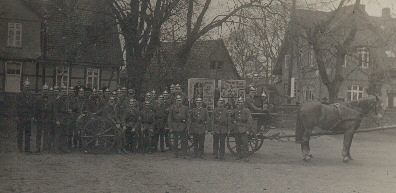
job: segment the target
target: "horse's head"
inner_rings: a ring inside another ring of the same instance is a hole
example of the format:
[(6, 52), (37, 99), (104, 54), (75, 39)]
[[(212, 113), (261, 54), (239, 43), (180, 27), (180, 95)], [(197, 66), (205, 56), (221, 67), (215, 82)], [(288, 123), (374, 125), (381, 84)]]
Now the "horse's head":
[(349, 102), (350, 106), (360, 112), (361, 116), (365, 116), (369, 114), (371, 112), (375, 113), (375, 115), (378, 119), (382, 119), (384, 115), (385, 111), (385, 108), (383, 104), (381, 99), (378, 96), (372, 97), (361, 99), (357, 101), (353, 101)]

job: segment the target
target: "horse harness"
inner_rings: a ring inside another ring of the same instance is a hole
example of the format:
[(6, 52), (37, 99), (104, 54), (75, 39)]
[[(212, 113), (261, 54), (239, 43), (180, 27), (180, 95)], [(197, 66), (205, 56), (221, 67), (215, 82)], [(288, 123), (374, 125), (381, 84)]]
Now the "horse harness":
[[(341, 105), (340, 103), (336, 103), (331, 106), (333, 106), (337, 108), (339, 118), (337, 122), (329, 129), (332, 130), (335, 128), (335, 127), (344, 122), (351, 121), (358, 121), (362, 120), (363, 117), (365, 113), (359, 112), (351, 108), (344, 105)], [(343, 118), (341, 110), (340, 106), (341, 107), (342, 107), (352, 111), (356, 113), (359, 116), (352, 118)], [(368, 111), (369, 112), (375, 105), (375, 103), (373, 103), (370, 107)], [(376, 107), (375, 109), (374, 108), (376, 114), (377, 112)]]

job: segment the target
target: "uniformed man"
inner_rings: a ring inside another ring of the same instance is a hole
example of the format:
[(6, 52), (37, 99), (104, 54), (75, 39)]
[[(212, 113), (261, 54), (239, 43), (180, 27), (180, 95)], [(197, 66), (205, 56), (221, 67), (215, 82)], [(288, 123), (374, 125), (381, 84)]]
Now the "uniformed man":
[[(170, 96), (167, 90), (164, 90), (163, 92), (164, 102), (166, 109), (166, 113), (168, 117), (169, 110), (170, 106), (171, 108), (172, 102), (170, 98)], [(170, 136), (169, 128), (166, 123), (165, 126), (166, 124), (165, 130), (164, 132), (166, 133), (164, 135), (165, 141), (166, 146), (170, 151), (172, 147)]]
[(84, 110), (89, 112), (92, 113), (96, 113), (98, 111), (98, 107), (96, 103), (97, 102), (96, 99), (97, 93), (95, 87), (92, 91), (90, 90), (85, 90), (84, 94), (85, 92), (84, 106)]
[(126, 148), (127, 150), (133, 152), (131, 153), (136, 153), (137, 151), (138, 139), (138, 135), (140, 132), (141, 123), (140, 123), (142, 118), (140, 110), (138, 109), (137, 102), (134, 98), (129, 99), (129, 104), (128, 106), (125, 110), (122, 116), (121, 123), (125, 127), (126, 143)]
[(189, 116), (189, 120), (190, 127), (189, 125), (190, 130), (189, 131), (191, 135), (192, 133), (193, 139), (194, 152), (193, 156), (194, 158), (199, 157), (203, 159), (205, 159), (204, 152), (204, 148), (205, 134), (206, 134), (208, 130), (209, 116), (208, 110), (202, 106), (203, 102), (201, 98), (197, 98), (195, 102), (196, 103), (196, 107), (191, 110)]
[(257, 105), (255, 100), (256, 90), (254, 87), (250, 87), (249, 91), (249, 95), (246, 97), (245, 104), (246, 107), (253, 112), (264, 112), (264, 108), (263, 110), (262, 105)]
[(178, 150), (179, 150), (178, 146), (179, 142), (181, 143), (181, 147), (185, 158), (188, 158), (187, 152), (188, 144), (187, 138), (188, 132), (187, 124), (188, 120), (188, 107), (182, 104), (182, 98), (181, 96), (177, 96), (175, 100), (175, 104), (170, 107), (168, 115), (168, 125), (170, 129), (170, 131), (173, 135), (174, 139), (172, 149), (174, 150), (175, 156), (176, 157), (178, 157)]
[(245, 161), (249, 161), (248, 158), (249, 153), (248, 144), (248, 135), (250, 134), (250, 130), (252, 122), (252, 118), (250, 110), (245, 107), (243, 99), (240, 97), (237, 102), (237, 109), (233, 110), (232, 114), (233, 120), (236, 125), (235, 126), (235, 137), (237, 148), (238, 155), (238, 159), (245, 159)]
[(77, 124), (77, 119), (80, 114), (79, 106), (78, 101), (79, 103), (78, 95), (77, 97), (75, 90), (74, 92), (74, 87), (70, 87), (69, 90), (69, 94), (68, 101), (69, 99), (70, 116), (69, 120), (68, 137), (67, 142), (68, 146), (68, 150), (69, 149), (77, 148), (78, 142), (77, 143), (78, 133)]
[(225, 141), (228, 134), (230, 134), (230, 128), (229, 130), (230, 120), (230, 116), (229, 112), (225, 107), (225, 102), (223, 98), (219, 98), (217, 108), (214, 109), (213, 115), (214, 119), (213, 134), (213, 148), (215, 159), (217, 159), (224, 160), (225, 152)]
[(164, 96), (161, 94), (158, 98), (157, 102), (154, 106), (155, 118), (155, 125), (153, 139), (152, 139), (154, 150), (156, 150), (158, 146), (158, 141), (160, 144), (160, 148), (161, 152), (165, 152), (165, 142), (168, 147), (169, 147), (169, 141), (165, 141), (167, 138), (165, 136), (167, 133), (165, 128), (166, 128), (167, 113), (167, 109), (166, 105), (164, 101)]
[(153, 107), (154, 106), (155, 106), (157, 101), (157, 97), (156, 92), (157, 91), (153, 90), (149, 93), (151, 94), (151, 99), (150, 97), (151, 101), (150, 101)]
[[(34, 115), (34, 96), (30, 93), (29, 89), (30, 87), (30, 83), (27, 79), (23, 84), (23, 90), (16, 95), (16, 108), (17, 114), (16, 118), (17, 122), (17, 136), (18, 148), (19, 152), (23, 152), (23, 143), (25, 143), (25, 152), (29, 152), (30, 154), (30, 146), (31, 126), (31, 122)], [(25, 135), (25, 138), (22, 137)]]
[(153, 108), (150, 101), (148, 100), (144, 102), (144, 106), (141, 112), (142, 116), (142, 124), (141, 128), (140, 137), (139, 150), (143, 153), (151, 153), (153, 149), (151, 140), (153, 135), (154, 123), (155, 116)]
[(136, 93), (134, 89), (130, 88), (129, 90), (128, 88), (128, 98), (130, 99), (135, 98), (135, 95)]
[(175, 100), (177, 96), (181, 96), (182, 97), (182, 101), (183, 105), (187, 105), (188, 107), (188, 103), (189, 103), (187, 95), (183, 92), (180, 84), (176, 84), (174, 87), (174, 90), (172, 96), (171, 94), (172, 101), (176, 101)]
[(127, 153), (125, 149), (124, 150), (125, 142), (125, 129), (126, 128), (121, 125), (122, 121), (121, 122), (122, 117), (121, 116), (123, 115), (118, 114), (118, 111), (116, 107), (116, 102), (114, 98), (115, 97), (110, 97), (106, 105), (97, 112), (96, 114), (101, 115), (99, 116), (105, 117), (114, 121), (115, 125), (115, 147), (117, 151), (119, 154), (123, 154)]
[(52, 141), (50, 137), (52, 132), (52, 123), (53, 119), (52, 114), (53, 116), (52, 109), (52, 103), (50, 99), (49, 100), (48, 89), (49, 91), (47, 84), (45, 84), (42, 88), (42, 92), (41, 96), (37, 98), (35, 105), (36, 111), (35, 118), (37, 122), (36, 146), (36, 153), (40, 152), (41, 148), (41, 143), (43, 139), (43, 146), (42, 151), (49, 151), (51, 147), (51, 143)]
[(53, 88), (54, 90), (54, 94), (56, 97), (60, 94), (60, 90), (59, 86), (55, 85)]
[(112, 94), (108, 88), (106, 88), (106, 90), (104, 92), (104, 98), (106, 102), (112, 95)]
[(54, 104), (54, 119), (56, 124), (55, 135), (55, 142), (56, 142), (54, 146), (61, 152), (65, 153), (69, 153), (70, 151), (67, 147), (68, 128), (69, 124), (71, 111), (70, 106), (70, 102), (67, 95), (67, 87), (63, 86), (62, 86), (61, 90), (62, 90), (60, 95), (55, 99)]

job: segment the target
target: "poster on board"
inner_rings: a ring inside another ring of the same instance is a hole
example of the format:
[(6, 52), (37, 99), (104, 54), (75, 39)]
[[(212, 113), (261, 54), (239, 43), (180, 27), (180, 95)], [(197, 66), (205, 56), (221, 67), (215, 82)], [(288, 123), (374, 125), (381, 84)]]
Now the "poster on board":
[(221, 80), (219, 86), (220, 84), (220, 96), (225, 99), (226, 102), (229, 102), (234, 103), (239, 97), (243, 97), (241, 98), (245, 99), (245, 95), (246, 81), (244, 80)]
[(190, 103), (190, 107), (192, 106), (196, 98), (202, 98), (204, 106), (211, 112), (214, 108), (214, 104), (215, 84), (215, 80), (213, 79), (199, 78), (192, 78), (188, 79), (188, 96)]

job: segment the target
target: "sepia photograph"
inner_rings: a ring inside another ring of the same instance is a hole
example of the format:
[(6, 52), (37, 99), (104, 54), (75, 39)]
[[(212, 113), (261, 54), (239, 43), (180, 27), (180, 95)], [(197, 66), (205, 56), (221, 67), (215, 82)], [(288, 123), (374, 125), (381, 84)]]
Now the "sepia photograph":
[(396, 67), (396, 0), (0, 0), (0, 192), (11, 193), (218, 193), (396, 193)]

